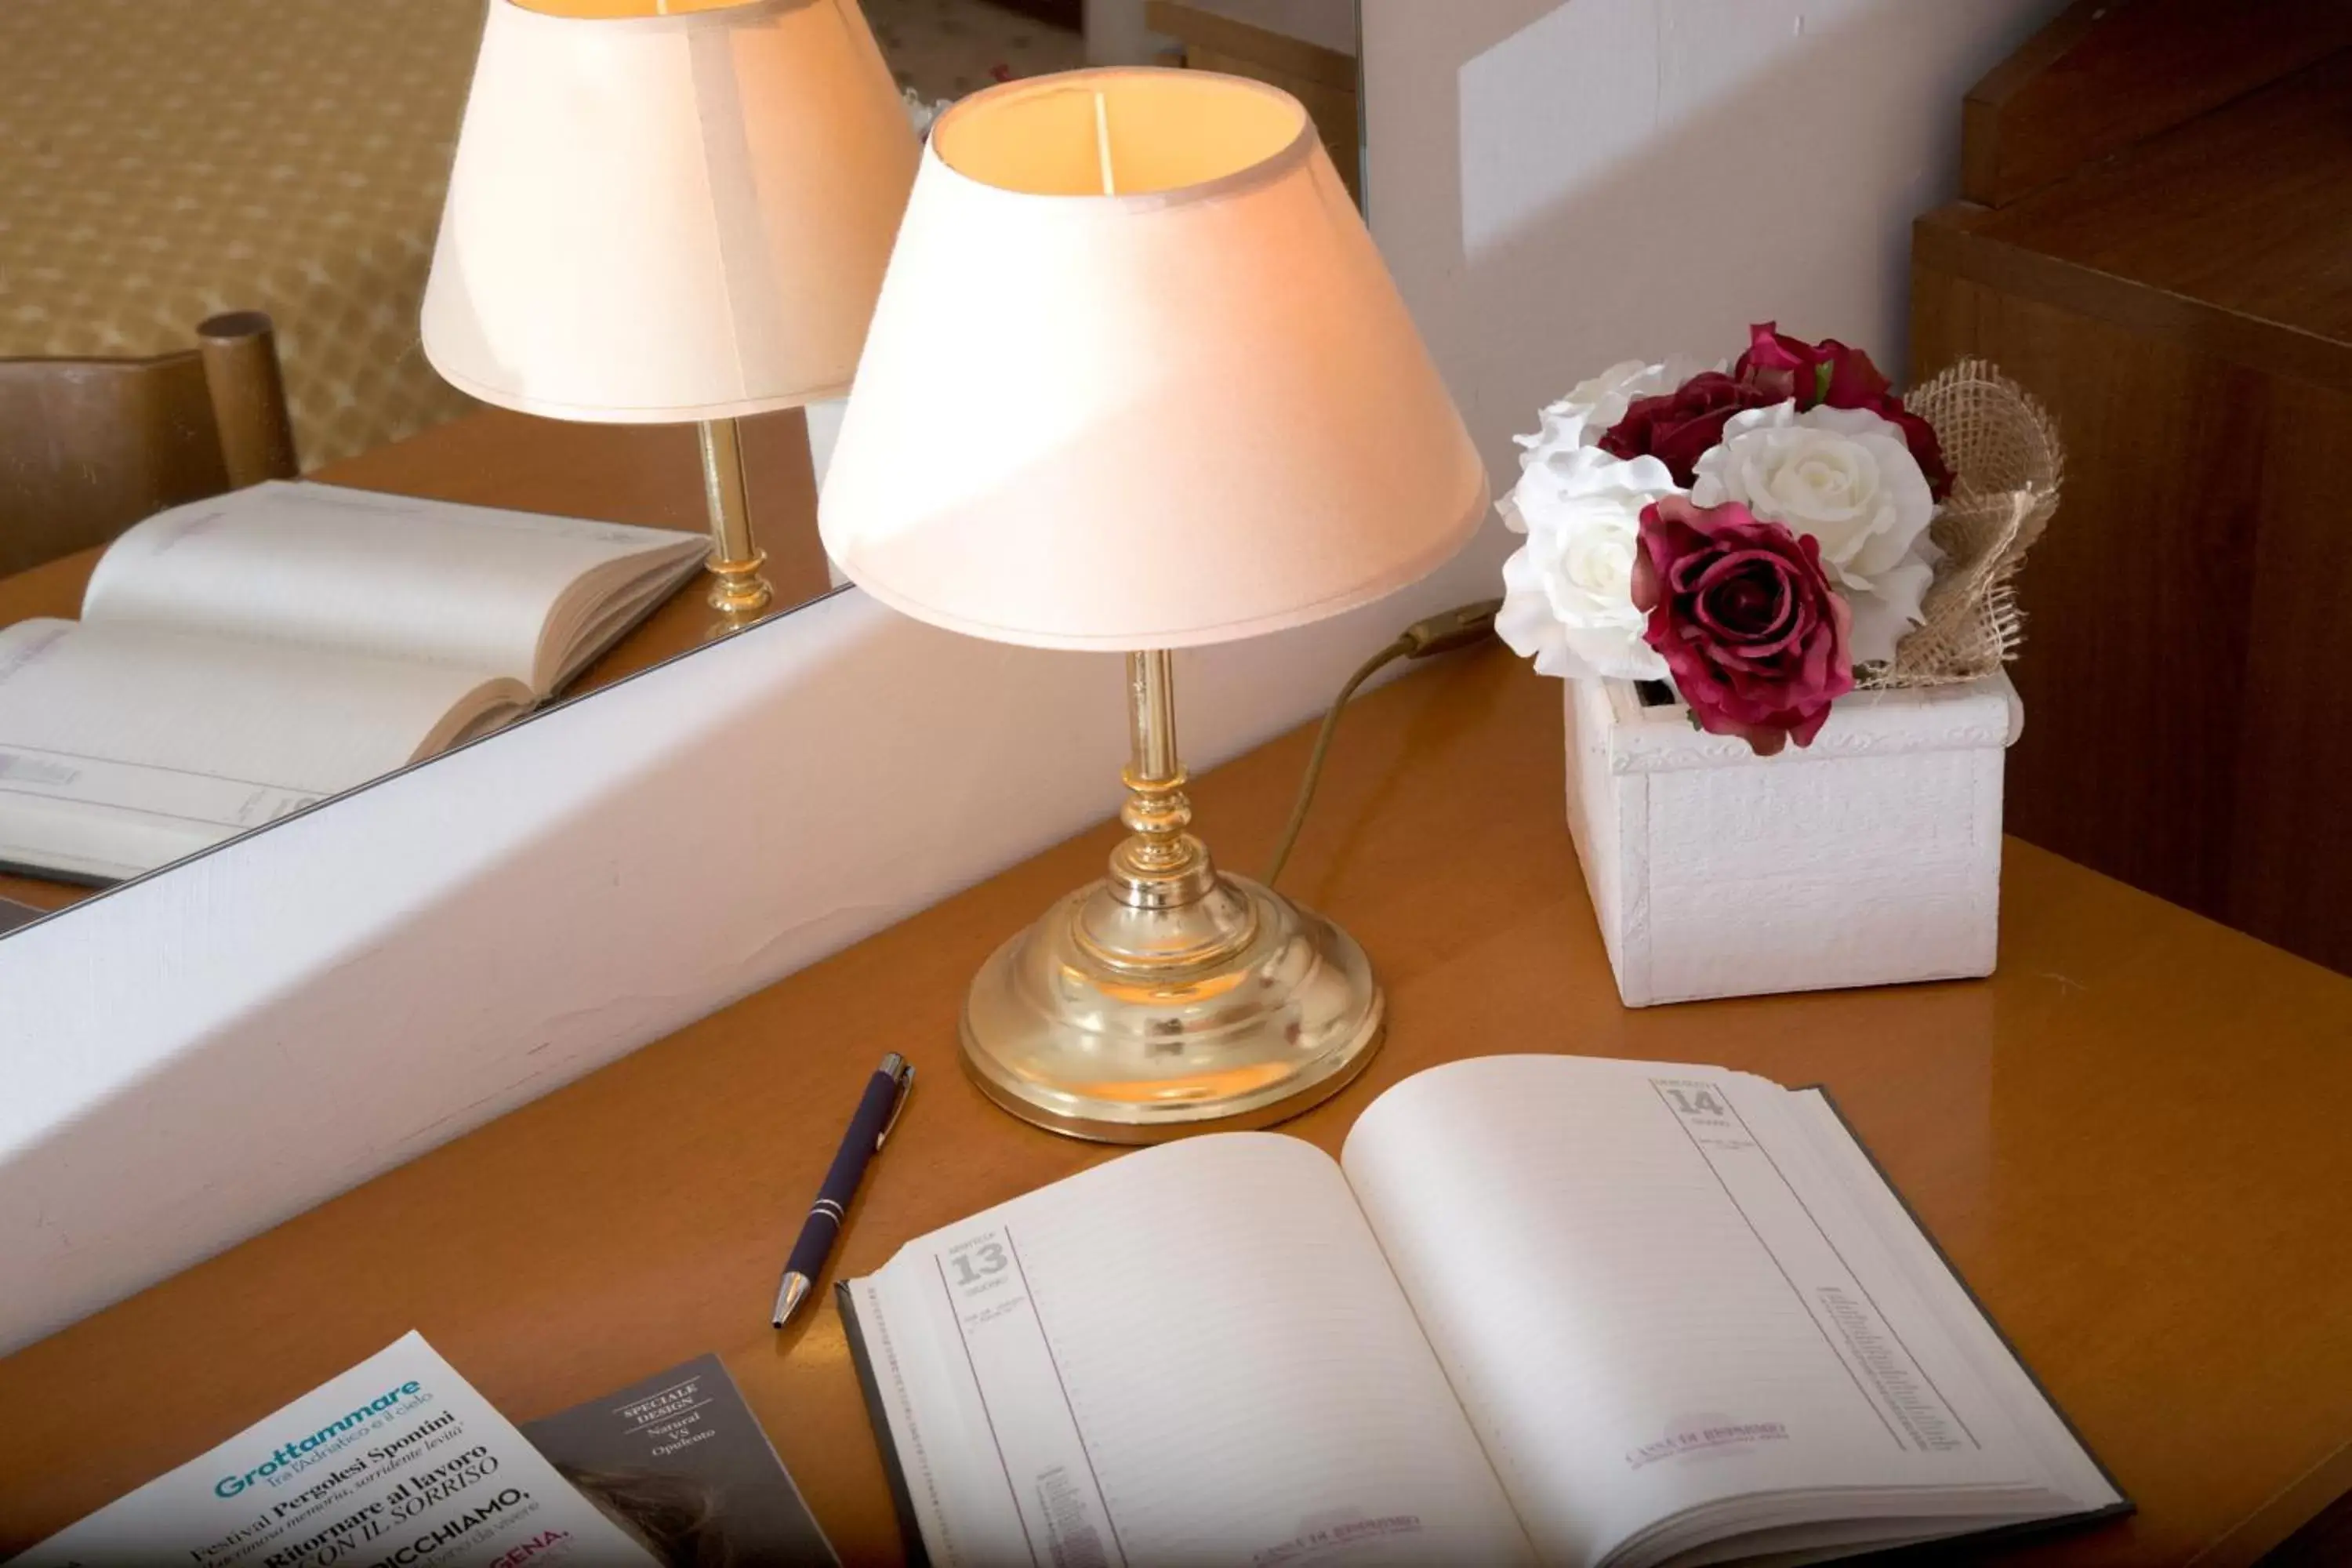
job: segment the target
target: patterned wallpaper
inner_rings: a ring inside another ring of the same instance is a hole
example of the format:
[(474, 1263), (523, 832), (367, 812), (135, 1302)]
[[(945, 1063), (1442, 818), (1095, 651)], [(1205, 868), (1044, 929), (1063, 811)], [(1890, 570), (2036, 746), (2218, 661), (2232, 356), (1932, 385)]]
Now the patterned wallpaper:
[(221, 309), (262, 308), (277, 320), (299, 455), (309, 468), (422, 429), (469, 406), (431, 371), (417, 344), (417, 310), (483, 15), (481, 0), (0, 0), (0, 355), (146, 355), (192, 346), (196, 322)]
[(1077, 32), (1056, 27), (983, 0), (862, 0), (863, 9), (880, 48), (901, 88), (913, 88), (925, 101), (959, 98), (1004, 79), (1081, 68), (1087, 63), (1084, 39)]
[[(480, 29), (485, 0), (0, 0), (0, 355), (142, 356), (192, 346), (196, 322), (219, 310), (260, 308), (277, 321), (299, 456), (307, 468), (412, 434), (470, 406), (432, 372), (418, 345), (417, 313)], [(1081, 38), (978, 0), (865, 0), (872, 26), (899, 79), (931, 99), (961, 95), (999, 79), (1082, 65)]]

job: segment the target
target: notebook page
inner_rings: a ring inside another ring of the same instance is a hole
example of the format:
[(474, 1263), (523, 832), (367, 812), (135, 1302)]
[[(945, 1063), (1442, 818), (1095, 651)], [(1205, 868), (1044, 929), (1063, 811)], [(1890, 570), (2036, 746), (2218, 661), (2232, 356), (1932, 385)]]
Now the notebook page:
[(1789, 1162), (1818, 1162), (1818, 1183), (1840, 1188), (1911, 1285), (1926, 1310), (1932, 1312), (2039, 1458), (2049, 1484), (2082, 1510), (2116, 1507), (2126, 1500), (2079, 1441), (1904, 1207), (1823, 1093), (1811, 1089), (1793, 1092), (1786, 1102), (1791, 1121), (1806, 1135), (1808, 1147), (1782, 1154)]
[(569, 588), (584, 577), (621, 566), (623, 584), (637, 577), (624, 563), (691, 562), (704, 548), (698, 537), (664, 530), (461, 505), (305, 482), (275, 481), (162, 512), (127, 531), (101, 557), (84, 600), (84, 619), (282, 642), (448, 665), (520, 680), (543, 696), (565, 651), (549, 627)]
[(698, 542), (693, 549), (667, 557), (636, 557), (614, 563), (578, 581), (551, 621), (541, 645), (541, 668), (548, 671), (539, 687), (547, 695), (561, 691), (590, 664), (668, 600), (681, 585), (702, 572), (707, 551)]
[(432, 753), (457, 733), (522, 710), (530, 694), (519, 685), (458, 669), (184, 635), (132, 626), (31, 620), (0, 629), (0, 862), (104, 879), (136, 875)]
[(1834, 1518), (2016, 1513), (2046, 1503), (2037, 1466), (1998, 1405), (1859, 1225), (1835, 1212), (1835, 1194), (1797, 1193), (1766, 1151), (1794, 1142), (1777, 1085), (1720, 1069), (1561, 1057), (1498, 1057), (1459, 1062), (1417, 1075), (1387, 1092), (1360, 1116), (1344, 1151), (1347, 1174), (1538, 1547), (1548, 1562), (1654, 1561), (1716, 1534)]
[(1526, 1563), (1528, 1543), (1335, 1165), (1318, 1150), (1290, 1138), (1246, 1133), (1196, 1138), (1126, 1156), (908, 1244), (884, 1270), (851, 1287), (898, 1455), (935, 1563), (1368, 1564)]

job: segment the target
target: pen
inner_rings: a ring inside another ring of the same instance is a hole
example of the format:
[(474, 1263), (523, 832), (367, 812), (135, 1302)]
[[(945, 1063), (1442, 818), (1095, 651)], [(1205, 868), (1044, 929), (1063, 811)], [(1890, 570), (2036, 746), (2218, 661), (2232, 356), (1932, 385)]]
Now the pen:
[(897, 1052), (886, 1055), (866, 1087), (788, 1258), (774, 1305), (772, 1326), (782, 1329), (810, 1291), (829, 1256), (867, 1164), (891, 1131), (911, 1089), (915, 1071)]

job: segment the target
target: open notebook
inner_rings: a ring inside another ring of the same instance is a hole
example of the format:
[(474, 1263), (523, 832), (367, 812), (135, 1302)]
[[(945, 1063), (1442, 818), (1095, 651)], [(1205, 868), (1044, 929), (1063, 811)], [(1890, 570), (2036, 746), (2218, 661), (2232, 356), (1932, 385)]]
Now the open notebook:
[(699, 535), (467, 506), (300, 482), (273, 482), (168, 510), (134, 526), (106, 551), (90, 579), (79, 622), (37, 618), (0, 629), (0, 865), (100, 880), (140, 873), (503, 724), (555, 692), (695, 572), (705, 550)]
[(1258, 1132), (1205, 1136), (1129, 1155), (909, 1243), (878, 1273), (841, 1286), (841, 1302), (905, 1510), (934, 1563), (1460, 1563), (1638, 1564), (1812, 1561), (1869, 1548), (2128, 1509), (1957, 1281), (1822, 1095), (1718, 1068), (1562, 1057), (1495, 1057), (1426, 1070), (1389, 1090), (1360, 1116), (1338, 1163), (1302, 1141)]

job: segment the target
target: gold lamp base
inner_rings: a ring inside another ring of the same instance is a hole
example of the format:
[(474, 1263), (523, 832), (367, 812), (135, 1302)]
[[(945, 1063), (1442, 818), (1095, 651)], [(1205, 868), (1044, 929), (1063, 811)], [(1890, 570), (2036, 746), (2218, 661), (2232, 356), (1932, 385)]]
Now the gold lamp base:
[(1108, 958), (1089, 937), (1090, 916), (1115, 900), (1108, 884), (1070, 895), (992, 954), (973, 984), (961, 1026), (963, 1063), (982, 1091), (1014, 1116), (1068, 1135), (1116, 1142), (1150, 1142), (1217, 1124), (1229, 1128), (1259, 1127), (1300, 1112), (1342, 1089), (1365, 1067), (1381, 1039), (1385, 1003), (1362, 949), (1341, 930), (1253, 881), (1223, 878), (1213, 899), (1240, 938), (1228, 955), (1189, 965), (1135, 965)]
[(1185, 830), (1192, 815), (1175, 748), (1168, 654), (1130, 655), (1135, 760), (1124, 775), (1132, 795), (1120, 816), (1135, 833), (1113, 853), (1107, 878), (1056, 902), (1037, 923), (1009, 940), (984, 963), (969, 995), (961, 1025), (962, 1061), (981, 1089), (1011, 1114), (1058, 1132), (1112, 1142), (1149, 1142), (1203, 1129), (1259, 1127), (1300, 1112), (1339, 1090), (1364, 1068), (1381, 1040), (1385, 1002), (1362, 949), (1341, 930), (1253, 880), (1217, 873), (1201, 842)]

